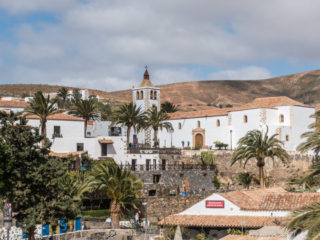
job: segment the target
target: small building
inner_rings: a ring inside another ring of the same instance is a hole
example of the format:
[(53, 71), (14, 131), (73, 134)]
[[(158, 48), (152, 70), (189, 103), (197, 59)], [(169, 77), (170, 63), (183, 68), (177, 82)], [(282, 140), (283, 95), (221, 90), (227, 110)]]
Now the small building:
[[(222, 237), (227, 235), (227, 229), (237, 229), (243, 231), (254, 229), (259, 229), (265, 226), (280, 226), (288, 215), (293, 211), (299, 209), (312, 203), (320, 201), (320, 193), (298, 193), (288, 192), (281, 188), (273, 188), (269, 189), (244, 190), (221, 193), (215, 193), (182, 212), (177, 214), (171, 215), (163, 219), (160, 223), (163, 226), (182, 226), (191, 229), (194, 233), (204, 230), (210, 235), (210, 231)], [(210, 240), (213, 237), (209, 236)]]
[(29, 104), (26, 102), (22, 100), (5, 100), (1, 99), (0, 102), (0, 111), (10, 112), (11, 111), (15, 113), (24, 111), (24, 110)]

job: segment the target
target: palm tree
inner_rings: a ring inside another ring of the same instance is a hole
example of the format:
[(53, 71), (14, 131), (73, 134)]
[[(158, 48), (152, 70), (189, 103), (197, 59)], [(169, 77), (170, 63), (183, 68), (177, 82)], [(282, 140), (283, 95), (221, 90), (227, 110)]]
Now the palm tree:
[(97, 100), (94, 98), (90, 98), (86, 100), (79, 99), (81, 100), (77, 101), (73, 101), (73, 104), (69, 113), (76, 116), (83, 118), (85, 120), (84, 133), (84, 137), (86, 137), (87, 125), (89, 120), (95, 120), (99, 117), (97, 105)]
[(161, 110), (167, 113), (173, 113), (179, 111), (179, 108), (175, 105), (172, 103), (168, 101), (165, 101), (165, 102), (161, 104)]
[(294, 211), (292, 214), (287, 217), (285, 224), (285, 228), (290, 231), (294, 235), (307, 231), (307, 234), (306, 239), (319, 239), (320, 229), (319, 221), (320, 217), (320, 202), (315, 202), (299, 210)]
[(63, 87), (59, 89), (57, 93), (57, 95), (62, 101), (62, 108), (65, 108), (65, 104), (67, 99), (68, 93), (68, 89), (65, 87)]
[(289, 157), (287, 153), (283, 148), (283, 143), (277, 138), (277, 134), (275, 134), (270, 137), (268, 135), (268, 127), (265, 134), (258, 130), (254, 130), (250, 131), (243, 137), (239, 140), (238, 145), (232, 157), (232, 161), (231, 166), (239, 160), (241, 165), (244, 159), (244, 168), (250, 159), (256, 159), (259, 170), (259, 176), (261, 189), (265, 187), (264, 173), (265, 159), (269, 157), (274, 161), (275, 157), (279, 158), (282, 162), (286, 162)]
[[(50, 99), (50, 97), (49, 96), (45, 97), (44, 96), (41, 91), (39, 91), (35, 93), (34, 97), (30, 100), (29, 105), (24, 111), (25, 112), (29, 115), (35, 115), (39, 117), (40, 119), (41, 134), (45, 136), (46, 136), (46, 126), (47, 118), (51, 115), (53, 115), (59, 112), (56, 107), (57, 100), (55, 99)], [(42, 144), (44, 144), (44, 140), (43, 139)]]
[(309, 129), (311, 129), (313, 130), (302, 134), (301, 137), (303, 138), (307, 138), (305, 142), (301, 143), (297, 148), (297, 150), (302, 152), (306, 152), (310, 150), (314, 151), (316, 156), (318, 156), (320, 152), (320, 111), (318, 111), (310, 117), (315, 118), (315, 121), (311, 124), (309, 125)]
[(133, 127), (133, 129), (138, 131), (138, 132), (144, 128), (145, 124), (145, 114), (141, 112), (141, 107), (137, 108), (137, 106), (131, 102), (131, 103), (121, 105), (119, 109), (114, 112), (112, 117), (113, 119), (111, 126), (112, 127), (118, 124), (120, 124), (127, 127), (127, 148), (129, 145), (131, 128)]
[(162, 132), (163, 127), (164, 128), (169, 132), (173, 132), (173, 128), (171, 123), (170, 122), (166, 122), (170, 117), (166, 112), (162, 111), (157, 111), (159, 110), (155, 107), (151, 107), (147, 112), (147, 118), (146, 127), (151, 127), (154, 131), (154, 135), (153, 142), (154, 140), (154, 145), (155, 147), (158, 143), (157, 136), (159, 128)]
[(111, 201), (111, 208), (110, 206), (111, 217), (117, 229), (121, 226), (119, 226), (120, 215), (126, 211), (131, 209), (136, 208), (141, 196), (141, 190), (143, 186), (143, 182), (141, 180), (137, 179), (135, 175), (128, 170), (121, 167), (114, 163), (108, 163), (102, 162), (97, 164), (93, 170), (92, 177), (89, 181), (91, 182), (90, 185), (95, 186), (97, 190), (103, 191)]

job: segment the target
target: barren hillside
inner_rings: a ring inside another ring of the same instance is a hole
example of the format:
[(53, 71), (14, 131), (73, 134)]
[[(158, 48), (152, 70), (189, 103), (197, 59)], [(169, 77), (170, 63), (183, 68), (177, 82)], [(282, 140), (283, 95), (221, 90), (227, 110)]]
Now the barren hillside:
[[(180, 105), (183, 110), (187, 110), (202, 109), (221, 104), (225, 105), (229, 104), (236, 106), (250, 101), (257, 97), (279, 96), (284, 95), (304, 103), (316, 106), (320, 104), (320, 70), (311, 71), (263, 80), (238, 81), (234, 80), (208, 81), (189, 82), (164, 85), (160, 85), (161, 91), (161, 101), (170, 101), (177, 105)], [(45, 92), (53, 92), (60, 88), (60, 86), (21, 84), (15, 84), (11, 85), (0, 85), (0, 95), (11, 94), (17, 96), (32, 93), (38, 90)], [(105, 99), (109, 99), (113, 102), (127, 102), (131, 101), (131, 90), (127, 90), (114, 92), (107, 92), (96, 90), (90, 90), (90, 94), (96, 94)]]

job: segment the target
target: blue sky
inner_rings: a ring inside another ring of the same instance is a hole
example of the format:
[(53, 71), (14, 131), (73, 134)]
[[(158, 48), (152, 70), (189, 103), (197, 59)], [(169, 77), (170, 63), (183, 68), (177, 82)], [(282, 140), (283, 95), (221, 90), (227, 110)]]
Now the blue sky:
[(88, 1), (66, 0), (0, 0), (0, 84), (17, 83), (36, 83), (94, 88), (110, 91), (130, 88), (140, 82), (146, 63), (149, 67), (152, 80), (156, 84), (161, 84), (201, 80), (224, 80), (237, 79), (242, 80), (261, 79), (312, 70), (319, 69), (320, 55), (318, 45), (320, 41), (320, 35), (317, 24), (320, 20), (317, 10), (320, 6), (319, 1), (280, 0), (260, 1), (245, 0), (241, 1), (235, 0), (226, 1), (212, 0), (194, 1), (188, 0), (136, 1), (128, 0), (120, 1), (112, 0), (106, 1), (94, 0)]

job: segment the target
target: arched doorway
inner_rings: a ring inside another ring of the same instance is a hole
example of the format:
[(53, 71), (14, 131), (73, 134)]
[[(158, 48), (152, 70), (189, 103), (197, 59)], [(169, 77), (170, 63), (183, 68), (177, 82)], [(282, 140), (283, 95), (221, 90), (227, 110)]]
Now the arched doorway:
[(198, 146), (202, 147), (203, 145), (203, 135), (199, 133), (197, 133), (195, 137), (195, 146)]

